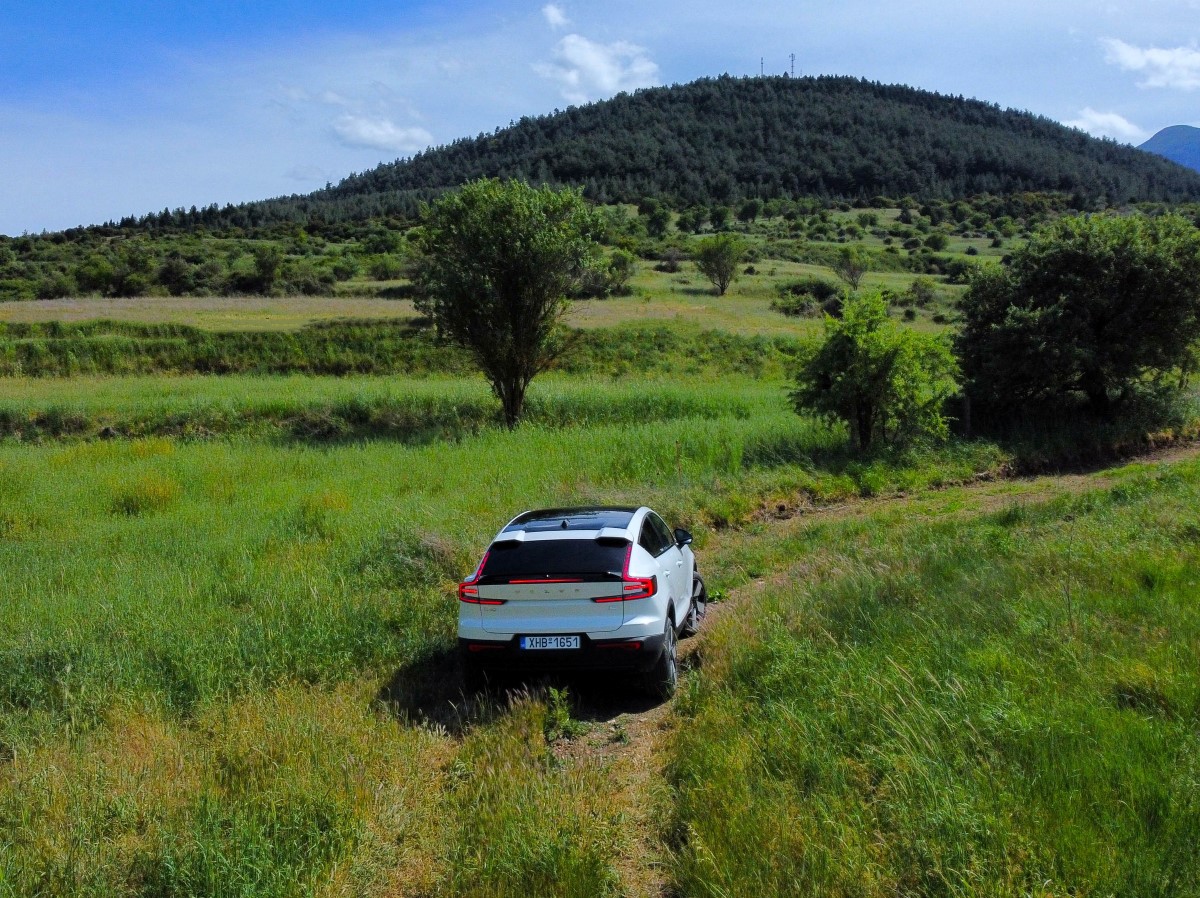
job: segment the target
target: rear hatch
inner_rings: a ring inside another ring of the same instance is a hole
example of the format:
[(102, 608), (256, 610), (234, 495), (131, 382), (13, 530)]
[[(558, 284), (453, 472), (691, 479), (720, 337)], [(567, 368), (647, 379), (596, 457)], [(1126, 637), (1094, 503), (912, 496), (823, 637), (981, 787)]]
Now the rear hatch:
[(519, 538), (492, 543), (475, 583), (479, 601), (503, 601), (499, 605), (480, 604), (483, 629), (494, 634), (564, 634), (606, 632), (620, 628), (623, 618), (622, 601), (599, 602), (595, 599), (619, 597), (622, 592), (622, 574), (630, 542), (622, 538), (597, 538), (597, 533), (573, 532), (570, 539), (558, 534), (521, 534)]

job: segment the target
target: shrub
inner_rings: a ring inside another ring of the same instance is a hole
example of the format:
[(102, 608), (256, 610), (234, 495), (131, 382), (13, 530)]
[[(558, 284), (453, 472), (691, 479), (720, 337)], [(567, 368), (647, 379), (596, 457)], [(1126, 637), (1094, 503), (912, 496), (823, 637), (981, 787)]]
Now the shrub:
[(853, 448), (864, 450), (879, 442), (900, 445), (921, 437), (945, 437), (948, 427), (942, 410), (947, 399), (957, 391), (957, 366), (947, 343), (939, 337), (920, 334), (889, 321), (885, 299), (876, 293), (859, 298), (849, 297), (844, 300), (841, 319), (827, 318), (825, 340), (800, 367), (791, 400), (798, 413), (811, 411), (831, 420), (847, 423)]
[[(779, 298), (772, 301), (771, 308), (786, 315), (793, 316), (816, 315), (821, 309), (835, 315), (840, 313), (841, 288), (836, 284), (820, 277), (810, 276), (796, 281), (784, 282), (778, 286)], [(837, 300), (837, 313), (825, 307), (832, 300)]]

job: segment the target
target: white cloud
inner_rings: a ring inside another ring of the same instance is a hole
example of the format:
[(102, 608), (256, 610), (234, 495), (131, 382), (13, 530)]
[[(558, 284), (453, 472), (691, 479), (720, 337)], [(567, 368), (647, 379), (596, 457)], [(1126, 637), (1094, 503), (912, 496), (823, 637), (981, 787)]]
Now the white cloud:
[(1117, 39), (1103, 39), (1102, 43), (1106, 50), (1106, 61), (1128, 71), (1144, 73), (1145, 79), (1138, 84), (1143, 87), (1160, 87), (1190, 90), (1200, 88), (1200, 51), (1193, 47), (1161, 48), (1140, 48)]
[(352, 105), (351, 101), (334, 91), (330, 90), (324, 90), (319, 97), (320, 102), (330, 105), (346, 107)]
[(598, 44), (577, 34), (569, 34), (561, 40), (554, 50), (555, 62), (535, 65), (535, 70), (543, 76), (559, 83), (562, 94), (569, 102), (579, 104), (611, 96), (618, 92), (657, 85), (659, 81), (659, 68), (650, 58), (644, 48), (622, 41), (609, 44)]
[(333, 123), (333, 130), (341, 142), (347, 146), (368, 148), (403, 153), (411, 153), (425, 148), (433, 143), (433, 136), (423, 128), (403, 128), (387, 119), (352, 115), (343, 115)]
[(569, 24), (569, 20), (564, 11), (561, 7), (553, 3), (549, 3), (542, 7), (542, 13), (550, 27), (556, 29), (565, 27)]
[(1079, 118), (1063, 123), (1069, 126), (1085, 131), (1095, 136), (1108, 137), (1122, 142), (1140, 144), (1150, 136), (1140, 127), (1114, 112), (1100, 112), (1088, 107), (1079, 112)]

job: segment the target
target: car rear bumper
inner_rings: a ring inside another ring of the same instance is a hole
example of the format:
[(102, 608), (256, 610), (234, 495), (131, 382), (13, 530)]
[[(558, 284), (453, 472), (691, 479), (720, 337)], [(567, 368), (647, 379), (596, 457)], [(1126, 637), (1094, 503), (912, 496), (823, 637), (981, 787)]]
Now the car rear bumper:
[(532, 671), (575, 671), (598, 670), (648, 671), (663, 652), (664, 635), (607, 639), (599, 638), (594, 639), (585, 634), (580, 634), (580, 648), (563, 650), (522, 650), (518, 636), (497, 640), (470, 638), (458, 638), (459, 649), (465, 658), (478, 667), (495, 670)]

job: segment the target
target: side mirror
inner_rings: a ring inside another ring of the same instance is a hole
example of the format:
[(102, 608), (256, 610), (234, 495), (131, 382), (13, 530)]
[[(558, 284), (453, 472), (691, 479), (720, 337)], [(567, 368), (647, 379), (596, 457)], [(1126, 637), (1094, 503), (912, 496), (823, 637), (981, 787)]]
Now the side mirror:
[(689, 545), (693, 542), (693, 537), (691, 533), (681, 528), (676, 528), (674, 531), (674, 535), (677, 546), (681, 548), (684, 546)]

